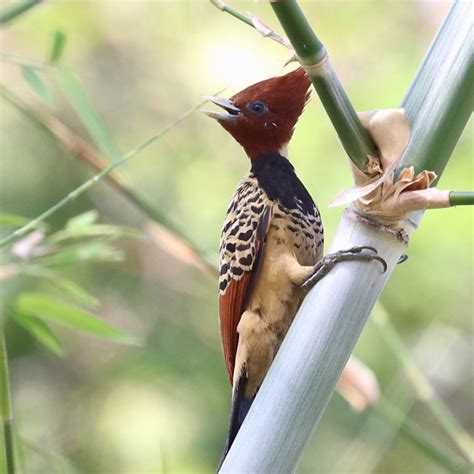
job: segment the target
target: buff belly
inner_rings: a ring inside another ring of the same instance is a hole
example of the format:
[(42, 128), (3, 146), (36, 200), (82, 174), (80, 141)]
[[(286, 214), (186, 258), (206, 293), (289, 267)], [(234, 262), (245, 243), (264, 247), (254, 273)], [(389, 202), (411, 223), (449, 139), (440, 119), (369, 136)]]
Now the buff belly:
[(289, 328), (304, 297), (299, 285), (312, 274), (314, 264), (322, 258), (322, 245), (318, 245), (317, 233), (307, 232), (303, 228), (295, 225), (295, 219), (276, 211), (276, 216), (272, 220), (267, 238), (264, 257), (257, 282), (246, 309), (242, 316), (237, 329), (239, 337), (234, 375), (234, 385), (243, 372), (247, 374), (247, 381), (244, 393), (245, 398), (251, 398), (260, 386)]

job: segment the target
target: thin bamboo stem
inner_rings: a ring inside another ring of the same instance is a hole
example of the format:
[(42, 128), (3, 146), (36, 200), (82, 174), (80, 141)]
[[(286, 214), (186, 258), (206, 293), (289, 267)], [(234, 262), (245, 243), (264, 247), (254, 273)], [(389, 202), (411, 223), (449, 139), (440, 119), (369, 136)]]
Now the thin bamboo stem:
[(125, 163), (134, 156), (154, 142), (188, 117), (205, 103), (204, 100), (181, 115), (173, 122), (162, 129), (157, 133), (113, 163), (72, 191), (61, 200), (24, 226), (18, 229), (0, 241), (0, 247), (4, 246), (12, 241), (21, 237), (34, 228), (41, 222), (75, 199), (89, 189), (96, 183)]
[(381, 397), (373, 410), (378, 414), (384, 418), (391, 424), (395, 424), (399, 426), (402, 433), (434, 460), (453, 473), (470, 473), (470, 468), (460, 458), (447, 451), (444, 446), (416, 423), (407, 418), (404, 413), (398, 410), (396, 406), (383, 397)]
[(5, 341), (3, 323), (1, 323), (0, 332), (0, 371), (1, 393), (2, 399), (1, 404), (4, 435), (5, 454), (7, 473), (9, 474), (13, 474), (17, 471), (16, 467), (13, 416), (13, 412), (10, 389), (10, 384), (7, 349)]
[[(71, 153), (96, 171), (100, 172), (106, 169), (108, 165), (94, 148), (72, 131), (69, 127), (52, 115), (42, 110), (33, 109), (5, 87), (0, 87), (0, 93), (10, 104), (52, 136)], [(148, 203), (146, 199), (134, 190), (121, 175), (116, 172), (111, 172), (104, 177), (110, 184), (150, 219), (163, 226), (193, 252), (208, 273), (215, 275), (216, 267), (205, 258), (203, 250), (186, 235), (158, 209)]]
[[(272, 2), (272, 6), (287, 34), (302, 64), (308, 68), (308, 73), (319, 96), (338, 134), (342, 144), (351, 159), (358, 168), (365, 172), (368, 161), (367, 156), (377, 157), (377, 151), (356, 113), (345, 92), (334, 69), (331, 64), (324, 46), (313, 32), (296, 2), (288, 0), (277, 2)], [(230, 14), (255, 29), (255, 25), (250, 18), (220, 0), (210, 0), (217, 8)], [(272, 31), (268, 36), (280, 43), (286, 45), (287, 41)]]
[(451, 206), (472, 205), (474, 205), (474, 192), (460, 192), (452, 191), (449, 195), (450, 202)]
[(423, 402), (466, 458), (474, 465), (474, 442), (471, 437), (456, 419), (438, 396), (437, 396), (434, 388), (428, 379), (415, 363), (409, 351), (392, 325), (388, 315), (380, 306), (374, 313), (373, 320), (381, 335), (396, 357), (402, 365), (404, 372), (414, 388), (418, 399)]
[(0, 12), (0, 25), (4, 25), (25, 12), (43, 1), (44, 0), (25, 0), (13, 3), (12, 5), (5, 8)]
[(284, 0), (277, 2), (272, 2), (271, 5), (296, 52), (301, 62), (305, 67), (312, 81), (314, 86), (347, 154), (356, 166), (363, 172), (367, 172), (368, 156), (377, 157), (378, 153), (366, 130), (362, 125), (329, 59), (327, 51), (310, 26), (298, 4), (295, 0)]

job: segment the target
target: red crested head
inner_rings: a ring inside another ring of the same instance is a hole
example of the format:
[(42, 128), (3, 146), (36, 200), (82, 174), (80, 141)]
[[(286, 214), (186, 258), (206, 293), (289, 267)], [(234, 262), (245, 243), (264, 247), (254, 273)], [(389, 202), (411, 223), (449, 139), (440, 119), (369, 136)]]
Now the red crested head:
[(309, 87), (311, 83), (303, 68), (299, 68), (285, 75), (271, 78), (252, 85), (236, 94), (229, 99), (211, 97), (207, 98), (227, 112), (220, 112), (203, 111), (209, 116), (218, 120), (221, 125), (242, 145), (250, 159), (256, 158), (257, 156), (282, 150), (288, 143), (292, 135), (298, 119), (302, 112), (310, 94)]

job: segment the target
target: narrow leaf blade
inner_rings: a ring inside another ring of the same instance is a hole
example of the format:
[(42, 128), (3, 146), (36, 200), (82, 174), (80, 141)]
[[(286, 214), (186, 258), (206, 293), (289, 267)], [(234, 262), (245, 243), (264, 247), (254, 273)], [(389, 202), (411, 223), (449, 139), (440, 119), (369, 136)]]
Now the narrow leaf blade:
[(100, 319), (93, 314), (64, 302), (43, 294), (30, 292), (21, 294), (17, 301), (17, 305), (18, 311), (31, 314), (43, 320), (58, 323), (70, 328), (92, 334), (99, 337), (117, 342), (132, 344), (138, 343), (133, 337)]
[(60, 342), (49, 326), (40, 319), (36, 317), (27, 315), (20, 312), (15, 312), (14, 317), (17, 323), (21, 325), (26, 330), (39, 342), (58, 356), (64, 356), (64, 351)]
[(86, 94), (79, 80), (75, 75), (68, 71), (58, 70), (57, 75), (59, 83), (64, 93), (81, 119), (96, 144), (100, 150), (110, 161), (115, 161), (123, 157), (113, 141), (105, 125), (100, 118)]
[(41, 78), (37, 71), (30, 67), (22, 64), (21, 68), (21, 72), (23, 77), (26, 82), (35, 93), (48, 103), (52, 103), (52, 94), (50, 89), (46, 82)]
[(51, 49), (48, 60), (49, 64), (54, 65), (58, 63), (63, 53), (66, 42), (67, 37), (64, 33), (60, 31), (56, 31), (54, 35)]

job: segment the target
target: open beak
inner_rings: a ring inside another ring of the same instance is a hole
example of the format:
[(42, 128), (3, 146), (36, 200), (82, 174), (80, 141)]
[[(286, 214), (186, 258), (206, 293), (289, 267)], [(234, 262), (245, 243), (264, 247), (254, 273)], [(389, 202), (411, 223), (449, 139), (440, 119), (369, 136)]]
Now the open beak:
[(203, 99), (212, 102), (220, 107), (226, 111), (224, 112), (218, 112), (209, 110), (201, 109), (204, 114), (219, 121), (223, 121), (232, 122), (236, 120), (240, 113), (240, 110), (231, 100), (219, 97), (211, 96), (203, 96)]

